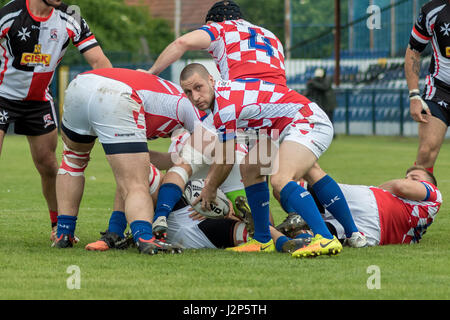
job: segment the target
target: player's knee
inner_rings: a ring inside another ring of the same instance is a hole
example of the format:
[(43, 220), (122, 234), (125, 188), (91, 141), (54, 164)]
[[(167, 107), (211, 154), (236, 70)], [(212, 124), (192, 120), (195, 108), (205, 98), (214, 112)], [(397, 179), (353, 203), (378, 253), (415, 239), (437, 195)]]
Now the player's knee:
[(87, 166), (90, 159), (90, 151), (85, 152), (81, 152), (70, 149), (65, 143), (64, 148), (63, 155), (60, 167), (59, 166), (58, 174), (68, 174), (72, 176), (84, 176), (84, 172)]
[(35, 166), (38, 171), (41, 175), (51, 176), (55, 176), (58, 170), (58, 165), (56, 157), (57, 156), (53, 153), (50, 152), (46, 153), (42, 153), (38, 155), (35, 155), (33, 159), (34, 159)]
[(273, 175), (272, 175), (270, 179), (270, 181), (273, 191), (274, 196), (277, 198), (279, 195), (284, 186), (291, 181), (292, 181), (292, 177), (290, 177), (277, 173)]

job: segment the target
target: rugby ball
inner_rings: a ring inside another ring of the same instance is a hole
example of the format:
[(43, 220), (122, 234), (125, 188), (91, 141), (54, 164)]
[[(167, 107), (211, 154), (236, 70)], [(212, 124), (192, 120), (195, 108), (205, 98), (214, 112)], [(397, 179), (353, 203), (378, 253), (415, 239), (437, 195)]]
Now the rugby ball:
[(221, 189), (217, 189), (217, 193), (216, 200), (217, 205), (211, 204), (210, 210), (203, 210), (201, 206), (201, 201), (194, 206), (191, 204), (199, 197), (204, 186), (204, 179), (193, 179), (188, 182), (185, 188), (184, 195), (188, 203), (193, 207), (195, 211), (208, 218), (215, 219), (222, 219), (230, 213), (230, 208), (229, 204), (228, 199)]

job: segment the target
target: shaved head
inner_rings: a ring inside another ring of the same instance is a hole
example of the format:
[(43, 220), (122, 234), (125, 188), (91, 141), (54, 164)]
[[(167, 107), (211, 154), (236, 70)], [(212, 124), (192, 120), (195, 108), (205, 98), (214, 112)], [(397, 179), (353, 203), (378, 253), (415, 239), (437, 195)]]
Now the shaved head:
[(191, 77), (193, 76), (191, 75), (197, 74), (201, 76), (205, 80), (209, 78), (210, 74), (206, 68), (201, 64), (197, 63), (192, 63), (190, 64), (189, 64), (184, 68), (180, 74), (180, 82), (185, 81)]
[(197, 63), (193, 63), (186, 66), (182, 71), (180, 75), (180, 84), (184, 92), (193, 105), (200, 110), (212, 109), (215, 96), (214, 85), (214, 78), (210, 75), (208, 71), (202, 64)]

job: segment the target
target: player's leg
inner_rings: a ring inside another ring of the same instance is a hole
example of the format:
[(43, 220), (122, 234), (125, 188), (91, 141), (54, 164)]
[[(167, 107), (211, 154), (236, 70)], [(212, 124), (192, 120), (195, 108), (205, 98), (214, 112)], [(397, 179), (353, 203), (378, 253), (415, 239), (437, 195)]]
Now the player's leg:
[[(259, 251), (271, 252), (275, 250), (275, 246), (272, 240), (269, 227), (270, 225), (270, 194), (269, 187), (266, 181), (266, 177), (267, 173), (263, 170), (263, 164), (267, 164), (265, 160), (269, 163), (273, 153), (276, 153), (276, 150), (272, 150), (271, 140), (263, 137), (254, 146), (245, 157), (240, 166), (240, 171), (244, 185), (246, 196), (253, 220), (254, 230), (253, 239), (246, 243), (237, 247), (229, 248), (230, 251), (244, 252)], [(261, 150), (265, 150), (264, 155), (268, 159), (262, 159), (262, 155)]]
[(271, 182), (274, 192), (280, 194), (280, 202), (282, 206), (291, 208), (301, 215), (308, 224), (315, 234), (320, 234), (326, 238), (331, 239), (332, 237), (325, 225), (316, 206), (313, 198), (308, 191), (296, 183), (302, 176), (303, 178), (318, 159), (313, 152), (306, 147), (296, 142), (290, 141), (283, 141), (280, 147), (278, 161), (279, 161), (278, 170), (271, 178)]
[(79, 208), (83, 194), (85, 181), (84, 172), (88, 164), (90, 157), (90, 153), (95, 143), (95, 137), (91, 137), (85, 142), (76, 142), (69, 138), (64, 131), (61, 133), (64, 144), (63, 156), (61, 163), (56, 179), (56, 195), (59, 213), (55, 243), (56, 247), (61, 248), (71, 247), (73, 242)]
[(308, 224), (315, 235), (310, 244), (306, 247), (296, 251), (292, 256), (313, 256), (323, 254), (334, 254), (338, 253), (342, 250), (342, 246), (338, 240), (330, 233), (310, 193), (296, 182), (307, 173), (317, 160), (317, 156), (307, 147), (299, 143), (292, 141), (283, 141), (280, 147), (278, 159), (279, 163), (278, 168), (278, 172), (271, 177), (271, 182), (274, 190), (280, 194), (280, 202), (283, 207), (288, 207), (293, 208), (295, 212), (299, 213)]
[(6, 134), (5, 131), (3, 131), (0, 127), (0, 155), (1, 157), (2, 148), (5, 135)]
[(346, 199), (339, 186), (331, 177), (324, 172), (316, 162), (314, 165), (304, 177), (313, 190), (317, 200), (325, 208), (341, 223), (344, 228), (347, 238), (352, 239), (360, 239), (360, 240), (352, 242), (359, 246), (365, 246), (367, 243), (364, 236), (359, 231), (354, 221)]
[(30, 147), (31, 155), (36, 168), (41, 178), (42, 191), (48, 207), (52, 228), (56, 226), (58, 213), (56, 195), (56, 177), (58, 169), (58, 164), (55, 153), (56, 151), (58, 135), (56, 128), (52, 132), (36, 136), (27, 136)]
[(439, 105), (431, 101), (427, 101), (433, 116), (424, 115), (428, 123), (419, 123), (419, 145), (415, 164), (423, 166), (432, 172), (442, 144), (443, 143), (448, 126), (446, 117)]

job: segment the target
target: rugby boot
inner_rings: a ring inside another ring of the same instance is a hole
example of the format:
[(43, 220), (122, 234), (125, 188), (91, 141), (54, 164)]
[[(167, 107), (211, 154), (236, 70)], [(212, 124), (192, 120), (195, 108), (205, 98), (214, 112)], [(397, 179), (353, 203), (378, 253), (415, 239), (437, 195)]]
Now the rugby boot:
[(350, 238), (346, 238), (344, 241), (344, 245), (349, 246), (354, 248), (358, 248), (367, 247), (368, 245), (366, 236), (361, 232), (353, 232)]
[[(55, 245), (56, 241), (57, 229), (57, 225), (56, 225), (52, 227), (51, 232), (50, 240), (52, 243), (52, 248)], [(79, 242), (79, 238), (75, 235), (73, 239), (73, 243), (77, 243)]]
[(97, 241), (86, 245), (85, 249), (91, 251), (106, 251), (113, 248), (118, 249), (127, 249), (130, 244), (129, 238), (120, 236), (114, 232), (111, 232), (107, 230), (104, 232), (100, 232), (101, 238)]
[(292, 256), (296, 258), (311, 257), (315, 257), (321, 255), (336, 255), (342, 251), (342, 245), (338, 239), (334, 235), (332, 239), (327, 239), (323, 237), (319, 234), (315, 234), (317, 235), (313, 239), (312, 237), (310, 244), (293, 252)]
[(311, 238), (298, 238), (294, 239), (291, 239), (285, 242), (282, 247), (282, 252), (289, 253), (293, 254), (292, 253), (301, 248), (303, 248), (310, 244), (311, 240)]
[(153, 234), (156, 238), (156, 239), (165, 240), (167, 239), (167, 232), (168, 228), (167, 219), (165, 216), (160, 216), (153, 222), (152, 226), (152, 230)]
[(67, 234), (61, 234), (59, 238), (56, 239), (53, 246), (57, 248), (71, 248), (73, 247), (74, 239), (73, 237)]
[(170, 244), (163, 240), (158, 239), (154, 237), (149, 240), (145, 240), (140, 237), (136, 243), (138, 249), (141, 254), (148, 254), (153, 255), (159, 253), (171, 253), (173, 254), (182, 253), (182, 247), (174, 244)]
[(235, 247), (226, 248), (225, 250), (227, 251), (240, 252), (275, 252), (276, 250), (275, 245), (272, 239), (268, 242), (266, 243), (262, 243), (254, 239), (252, 239), (247, 242)]
[(235, 205), (239, 212), (239, 217), (244, 221), (247, 231), (251, 238), (254, 234), (254, 223), (249, 205), (248, 204), (246, 197), (241, 196), (237, 196), (235, 200)]
[(284, 221), (282, 223), (275, 227), (278, 231), (284, 234), (289, 237), (293, 238), (298, 234), (300, 230), (304, 230), (309, 229), (309, 227), (305, 220), (298, 214), (294, 212), (290, 212), (292, 213), (288, 213), (288, 215)]

